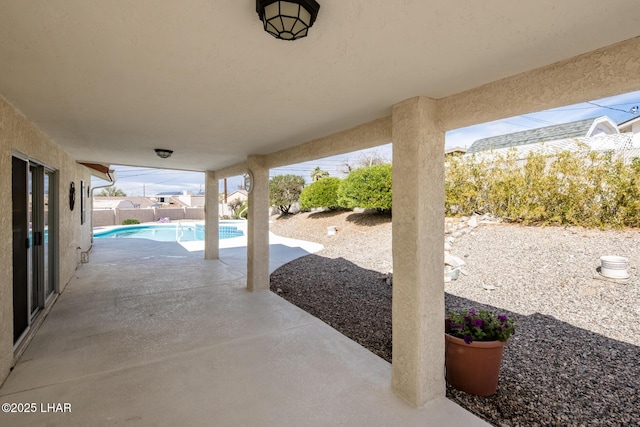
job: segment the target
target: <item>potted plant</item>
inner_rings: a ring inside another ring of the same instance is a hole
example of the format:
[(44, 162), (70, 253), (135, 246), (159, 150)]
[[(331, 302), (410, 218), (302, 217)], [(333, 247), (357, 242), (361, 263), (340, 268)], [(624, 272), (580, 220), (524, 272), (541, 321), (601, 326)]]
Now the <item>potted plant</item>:
[(488, 396), (496, 393), (498, 382), (498, 377), (504, 346), (514, 331), (514, 322), (505, 315), (496, 315), (486, 310), (464, 310), (450, 313), (445, 324), (445, 350), (446, 378), (447, 382), (457, 389), (477, 396)]

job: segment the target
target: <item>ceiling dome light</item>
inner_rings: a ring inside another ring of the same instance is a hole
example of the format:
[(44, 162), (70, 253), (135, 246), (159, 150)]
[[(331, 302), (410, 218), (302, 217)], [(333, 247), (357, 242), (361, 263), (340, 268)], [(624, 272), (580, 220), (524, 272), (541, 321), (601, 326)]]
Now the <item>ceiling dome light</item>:
[(158, 157), (165, 159), (171, 157), (171, 156), (173, 152), (174, 151), (166, 149), (162, 149), (156, 148), (155, 151)]
[(296, 40), (307, 36), (308, 30), (315, 22), (320, 6), (315, 0), (290, 0), (286, 1), (274, 0), (256, 0), (256, 10), (264, 26), (264, 30), (279, 39), (286, 40)]

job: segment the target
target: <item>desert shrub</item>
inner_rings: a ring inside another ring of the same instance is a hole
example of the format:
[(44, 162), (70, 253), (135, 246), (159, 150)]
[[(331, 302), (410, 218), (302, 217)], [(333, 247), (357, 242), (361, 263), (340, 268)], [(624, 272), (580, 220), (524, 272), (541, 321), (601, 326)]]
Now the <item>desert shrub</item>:
[(392, 168), (391, 164), (382, 164), (357, 169), (352, 171), (341, 183), (338, 190), (338, 202), (341, 207), (348, 208), (355, 208), (376, 209), (380, 211), (391, 211), (392, 205)]
[(128, 218), (129, 219), (125, 219), (122, 221), (122, 225), (129, 225), (140, 224), (140, 222), (138, 219)]
[(339, 207), (338, 200), (338, 191), (341, 181), (339, 178), (331, 177), (323, 177), (325, 178), (319, 179), (303, 189), (300, 195), (300, 206), (302, 210), (320, 207), (332, 209), (336, 209)]
[(297, 202), (304, 187), (305, 182), (302, 176), (286, 174), (288, 175), (279, 175), (272, 178), (269, 183), (270, 201), (270, 205), (278, 207), (282, 214), (288, 214), (292, 205)]
[(126, 197), (126, 193), (122, 190), (112, 186), (104, 188), (97, 194), (96, 193), (96, 197)]
[(482, 182), (481, 179), (474, 179), (474, 170), (481, 170), (483, 165), (479, 164), (472, 158), (459, 155), (454, 155), (447, 158), (445, 162), (446, 177), (445, 182), (445, 210), (450, 215), (466, 215), (482, 209), (479, 196), (480, 190), (478, 184)]
[(231, 211), (231, 219), (238, 219), (247, 218), (247, 209), (249, 205), (248, 200), (243, 200), (238, 197), (230, 201), (227, 205)]
[(240, 205), (236, 205), (236, 207), (233, 211), (232, 216), (231, 214), (231, 219), (237, 220), (240, 219), (247, 219), (248, 211), (248, 200), (243, 200)]
[(234, 212), (242, 205), (243, 201), (243, 200), (238, 197), (236, 197), (236, 198), (228, 202), (227, 205), (229, 208), (230, 209)]
[(618, 156), (614, 156), (612, 152), (595, 152), (585, 147), (577, 151), (565, 151), (549, 157), (532, 151), (525, 159), (518, 159), (513, 151), (503, 155), (455, 157), (448, 158), (445, 164), (446, 175), (445, 182), (445, 208), (448, 215), (468, 215), (474, 213), (486, 213), (526, 224), (576, 225), (602, 228), (640, 225), (640, 160), (627, 164)]

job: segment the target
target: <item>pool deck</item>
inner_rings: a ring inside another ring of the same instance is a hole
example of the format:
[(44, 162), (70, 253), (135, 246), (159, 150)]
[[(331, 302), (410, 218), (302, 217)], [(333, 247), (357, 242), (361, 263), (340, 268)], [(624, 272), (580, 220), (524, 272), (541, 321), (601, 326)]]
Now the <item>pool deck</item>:
[[(269, 239), (270, 273), (279, 267), (299, 257), (318, 252), (324, 248), (321, 244), (281, 237), (270, 232)], [(246, 274), (246, 252), (247, 238), (245, 234), (244, 236), (219, 240), (220, 255), (220, 259), (244, 274)], [(204, 249), (204, 241), (190, 241), (186, 242), (177, 242), (187, 251), (201, 254)]]
[[(190, 250), (174, 242), (157, 242), (141, 239), (96, 239), (89, 263), (80, 266), (0, 390), (0, 403), (35, 402), (36, 413), (0, 413), (0, 425), (7, 426), (176, 426), (388, 426), (487, 427), (486, 423), (443, 397), (418, 410), (397, 397), (391, 390), (391, 365), (314, 317), (271, 292), (246, 290), (246, 248), (239, 246), (222, 248), (219, 260), (204, 260), (202, 251)], [(306, 244), (274, 238), (270, 247), (271, 269), (307, 253)], [(54, 413), (46, 410), (48, 404), (69, 404), (72, 412)]]

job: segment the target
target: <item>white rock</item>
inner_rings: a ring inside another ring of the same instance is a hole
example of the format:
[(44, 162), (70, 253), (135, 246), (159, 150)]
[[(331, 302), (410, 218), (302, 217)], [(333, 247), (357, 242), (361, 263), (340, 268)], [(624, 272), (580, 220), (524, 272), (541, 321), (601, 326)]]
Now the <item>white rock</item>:
[(460, 269), (459, 268), (455, 268), (451, 270), (447, 275), (450, 279), (454, 281), (458, 279), (460, 273)]
[(466, 263), (463, 259), (450, 254), (445, 254), (445, 259), (444, 261), (446, 265), (449, 265), (455, 268), (460, 267), (467, 264)]
[(472, 216), (469, 220), (468, 222), (468, 226), (472, 228), (476, 228), (478, 225), (478, 221), (476, 216)]

